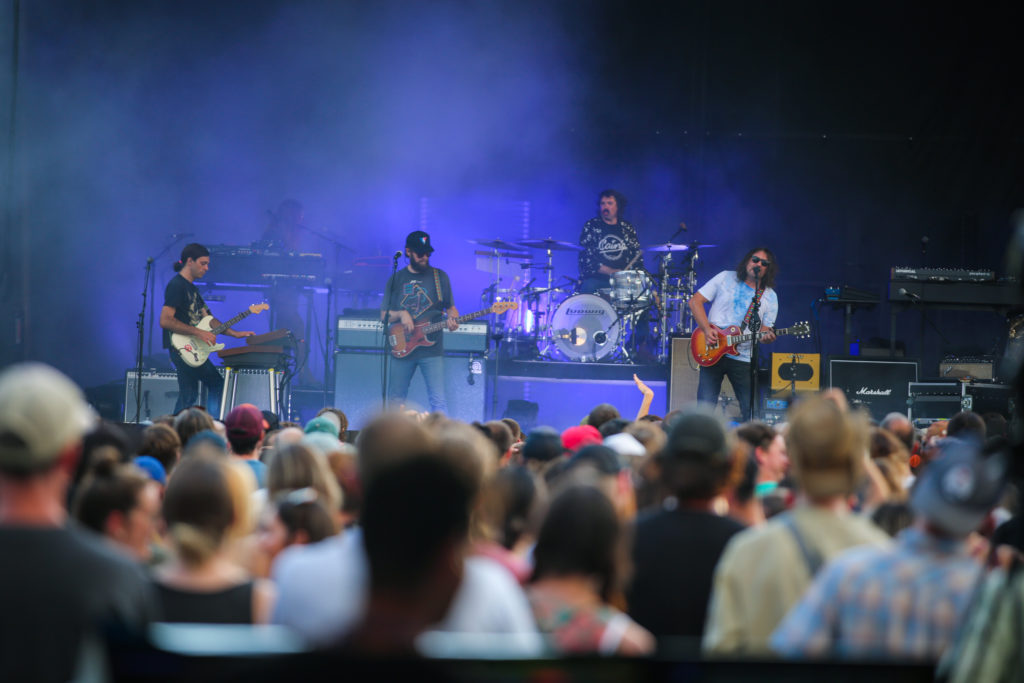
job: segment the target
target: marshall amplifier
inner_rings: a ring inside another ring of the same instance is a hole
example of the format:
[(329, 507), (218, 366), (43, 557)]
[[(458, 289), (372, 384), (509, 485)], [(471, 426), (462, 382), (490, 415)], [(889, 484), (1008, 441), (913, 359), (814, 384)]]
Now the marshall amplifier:
[(916, 361), (863, 360), (829, 359), (830, 387), (838, 388), (844, 392), (851, 406), (861, 406), (867, 409), (875, 420), (880, 420), (891, 412), (907, 413), (909, 393), (908, 388), (910, 382), (916, 382), (918, 378), (918, 366)]

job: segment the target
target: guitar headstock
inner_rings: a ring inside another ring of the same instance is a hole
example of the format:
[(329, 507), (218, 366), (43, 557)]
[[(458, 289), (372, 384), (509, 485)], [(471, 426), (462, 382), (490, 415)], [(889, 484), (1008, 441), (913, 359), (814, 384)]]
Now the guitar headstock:
[(249, 308), (250, 313), (254, 314), (258, 314), (269, 309), (269, 304), (262, 302), (264, 303), (250, 305)]
[(504, 313), (511, 310), (516, 310), (519, 306), (519, 302), (496, 302), (491, 309), (493, 313)]
[(802, 321), (790, 327), (792, 335), (799, 338), (806, 338), (810, 336), (811, 327), (808, 321)]

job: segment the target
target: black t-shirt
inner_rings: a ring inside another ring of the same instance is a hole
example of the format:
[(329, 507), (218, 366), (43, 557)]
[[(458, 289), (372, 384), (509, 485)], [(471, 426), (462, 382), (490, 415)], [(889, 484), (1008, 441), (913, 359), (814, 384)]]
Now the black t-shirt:
[(727, 542), (745, 527), (733, 519), (685, 508), (662, 509), (639, 515), (635, 525), (633, 555), (634, 573), (628, 597), (629, 615), (659, 638), (667, 636), (690, 637), (697, 643), (702, 636), (715, 567)]
[(579, 255), (579, 264), (580, 274), (585, 277), (596, 275), (601, 264), (619, 270), (624, 269), (637, 254), (639, 250), (639, 243), (635, 228), (628, 222), (620, 220), (614, 225), (607, 224), (598, 216), (584, 223), (580, 238), (580, 244), (583, 248)]
[[(165, 289), (164, 305), (175, 309), (174, 317), (185, 324), (196, 326), (204, 316), (204, 311), (207, 307), (198, 288), (179, 273), (169, 281)], [(170, 348), (170, 333), (166, 328), (163, 332), (163, 348)]]
[[(385, 309), (395, 311), (406, 309), (415, 322), (442, 320), (445, 311), (453, 305), (450, 281), (447, 274), (441, 269), (429, 267), (422, 273), (411, 273), (408, 268), (404, 268), (395, 273), (388, 281), (385, 292), (390, 292), (390, 298)], [(440, 355), (443, 350), (442, 338), (444, 333), (440, 331), (428, 336), (429, 340), (437, 342), (432, 346), (420, 346), (412, 353), (423, 355)]]
[(71, 679), (77, 657), (87, 634), (98, 632), (104, 627), (115, 627), (140, 632), (159, 615), (155, 596), (141, 567), (118, 553), (93, 533), (73, 527), (65, 528), (0, 527), (0, 546), (4, 558), (0, 562), (0, 658), (4, 668), (3, 679), (11, 681), (66, 681)]

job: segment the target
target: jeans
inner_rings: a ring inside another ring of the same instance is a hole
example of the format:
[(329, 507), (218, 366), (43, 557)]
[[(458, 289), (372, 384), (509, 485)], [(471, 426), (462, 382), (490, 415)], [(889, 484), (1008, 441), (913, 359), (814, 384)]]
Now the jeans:
[(389, 406), (396, 406), (406, 401), (410, 385), (417, 366), (421, 370), (426, 386), (431, 411), (446, 413), (448, 409), (445, 393), (444, 357), (440, 355), (424, 356), (412, 355), (405, 358), (392, 358), (388, 391), (388, 400)]
[(175, 415), (183, 409), (197, 404), (199, 400), (199, 381), (203, 383), (208, 392), (207, 409), (211, 416), (218, 417), (224, 381), (218, 370), (209, 359), (202, 365), (196, 368), (192, 367), (185, 363), (175, 349), (170, 349), (170, 358), (177, 372), (179, 392), (174, 411)]
[(697, 396), (698, 402), (709, 404), (713, 408), (717, 407), (723, 380), (727, 376), (733, 386), (742, 416), (741, 421), (745, 422), (750, 420), (750, 401), (752, 384), (751, 379), (751, 363), (736, 360), (725, 355), (714, 366), (700, 368)]

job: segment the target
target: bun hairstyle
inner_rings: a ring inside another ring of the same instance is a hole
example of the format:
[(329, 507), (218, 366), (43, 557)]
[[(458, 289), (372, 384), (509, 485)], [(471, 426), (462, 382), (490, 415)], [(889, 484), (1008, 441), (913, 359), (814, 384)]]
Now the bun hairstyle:
[(227, 463), (201, 456), (195, 456), (182, 461), (176, 468), (173, 476), (169, 479), (163, 503), (163, 514), (173, 543), (181, 561), (189, 567), (200, 566), (218, 551), (235, 518), (235, 512), (225, 470)]
[(104, 533), (107, 520), (114, 511), (126, 515), (137, 506), (139, 495), (143, 489), (151, 480), (143, 471), (134, 465), (120, 462), (114, 452), (107, 451), (96, 457), (79, 488), (73, 506), (74, 517), (86, 527), (100, 534)]
[(180, 272), (189, 259), (195, 260), (205, 256), (209, 256), (210, 252), (206, 247), (198, 243), (190, 243), (183, 248), (179, 261), (173, 264), (174, 272)]

